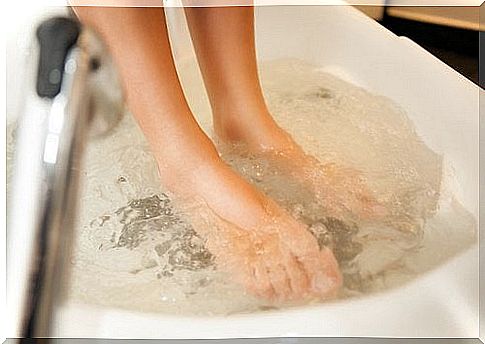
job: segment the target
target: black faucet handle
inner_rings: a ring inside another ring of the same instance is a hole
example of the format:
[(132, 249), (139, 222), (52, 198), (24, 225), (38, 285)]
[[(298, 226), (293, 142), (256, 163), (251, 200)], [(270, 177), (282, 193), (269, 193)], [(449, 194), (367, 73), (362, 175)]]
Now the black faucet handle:
[(36, 88), (37, 94), (41, 97), (53, 98), (60, 92), (64, 71), (64, 66), (67, 55), (73, 45), (77, 42), (81, 29), (79, 22), (73, 19), (64, 17), (56, 17), (47, 20), (40, 24), (37, 30), (37, 37), (40, 47)]

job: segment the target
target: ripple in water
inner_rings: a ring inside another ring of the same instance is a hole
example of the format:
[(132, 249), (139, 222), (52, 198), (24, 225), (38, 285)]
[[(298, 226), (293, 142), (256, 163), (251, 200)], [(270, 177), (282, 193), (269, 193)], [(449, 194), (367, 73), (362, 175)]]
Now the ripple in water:
[[(322, 162), (348, 166), (361, 172), (367, 183), (389, 214), (377, 222), (328, 216), (302, 181), (293, 179), (270, 160), (246, 154), (237, 147), (221, 147), (222, 157), (245, 178), (289, 210), (296, 218), (306, 223), (320, 245), (332, 248), (341, 266), (344, 276), (344, 289), (340, 297), (362, 296), (367, 293), (398, 286), (431, 269), (476, 241), (476, 220), (459, 204), (442, 183), (443, 170), (442, 157), (431, 151), (418, 136), (405, 113), (388, 99), (373, 95), (301, 61), (283, 60), (267, 63), (262, 68), (262, 83), (269, 108), (280, 125), (287, 130), (304, 149)], [(72, 262), (70, 297), (79, 301), (138, 310), (174, 313), (225, 314), (263, 310), (273, 308), (264, 302), (248, 295), (227, 276), (218, 270), (213, 257), (195, 231), (180, 203), (160, 185), (155, 161), (142, 134), (131, 116), (127, 115), (110, 136), (89, 143), (82, 179), (83, 188)], [(207, 100), (203, 98), (197, 68), (194, 64), (181, 69), (181, 76), (188, 99), (203, 128), (211, 135), (210, 109)], [(9, 147), (12, 147), (14, 126), (9, 126)], [(196, 206), (188, 209), (194, 213), (202, 210)]]

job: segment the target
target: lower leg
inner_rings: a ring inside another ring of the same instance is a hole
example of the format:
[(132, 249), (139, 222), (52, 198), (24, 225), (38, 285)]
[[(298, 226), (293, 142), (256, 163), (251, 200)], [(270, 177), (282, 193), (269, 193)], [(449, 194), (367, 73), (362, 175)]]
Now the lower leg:
[(276, 149), (285, 148), (292, 143), (286, 133), (279, 128), (269, 112), (265, 103), (258, 75), (254, 36), (254, 19), (253, 7), (205, 7), (193, 8), (187, 7), (185, 10), (191, 34), (212, 108), (215, 133), (224, 141), (241, 141), (255, 148)]
[(120, 73), (128, 105), (145, 135), (158, 162), (163, 181), (169, 184), (174, 172), (179, 173), (184, 172), (172, 166), (182, 155), (186, 159), (187, 169), (218, 158), (216, 150), (197, 124), (185, 100), (174, 65), (165, 24), (163, 8), (83, 7), (76, 7), (75, 11), (83, 23), (89, 25), (98, 31), (108, 46)]

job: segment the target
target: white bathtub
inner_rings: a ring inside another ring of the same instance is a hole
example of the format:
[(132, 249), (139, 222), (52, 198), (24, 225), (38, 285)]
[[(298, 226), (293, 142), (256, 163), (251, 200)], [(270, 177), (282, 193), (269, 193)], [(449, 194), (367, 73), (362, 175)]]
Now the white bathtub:
[[(478, 139), (479, 95), (482, 90), (408, 39), (396, 36), (349, 6), (272, 6), (256, 8), (258, 53), (261, 60), (280, 58), (296, 58), (305, 60), (375, 93), (389, 97), (402, 106), (414, 122), (419, 134), (432, 149), (445, 156), (455, 169), (456, 191), (462, 204), (478, 219)], [(438, 268), (400, 288), (354, 300), (346, 300), (302, 308), (254, 314), (223, 317), (180, 317), (157, 314), (131, 312), (76, 304), (68, 302), (59, 310), (53, 335), (59, 337), (152, 338), (205, 338), (325, 336), (478, 337), (478, 245), (474, 245)], [(171, 9), (168, 14), (177, 59), (194, 59), (181, 11)]]

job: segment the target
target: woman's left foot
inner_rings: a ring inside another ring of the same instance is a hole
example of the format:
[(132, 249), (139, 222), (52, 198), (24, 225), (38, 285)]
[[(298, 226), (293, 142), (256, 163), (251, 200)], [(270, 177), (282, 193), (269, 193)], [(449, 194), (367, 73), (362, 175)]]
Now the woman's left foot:
[(340, 218), (365, 219), (370, 219), (383, 216), (385, 212), (384, 207), (379, 204), (368, 188), (365, 180), (358, 170), (331, 163), (323, 164), (314, 157), (305, 153), (289, 134), (280, 127), (266, 110), (262, 110), (259, 115), (252, 117), (249, 122), (248, 116), (235, 116), (231, 118), (215, 116), (214, 124), (216, 135), (225, 143), (242, 143), (252, 154), (263, 155), (267, 157), (284, 171), (289, 171), (292, 178), (300, 181), (312, 190), (318, 202), (325, 210), (328, 216)]

